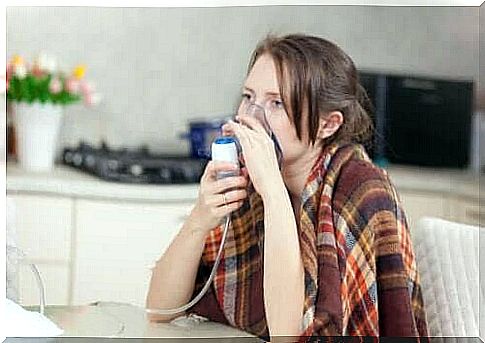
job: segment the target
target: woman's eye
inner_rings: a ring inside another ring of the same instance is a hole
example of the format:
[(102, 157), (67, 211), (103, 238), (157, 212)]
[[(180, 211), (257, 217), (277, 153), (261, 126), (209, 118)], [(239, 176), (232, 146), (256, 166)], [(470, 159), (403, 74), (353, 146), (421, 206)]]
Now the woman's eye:
[(279, 109), (284, 107), (283, 104), (284, 103), (280, 100), (274, 100), (273, 99), (272, 104), (274, 107)]
[(240, 96), (245, 100), (251, 100), (251, 94), (245, 93), (244, 93)]

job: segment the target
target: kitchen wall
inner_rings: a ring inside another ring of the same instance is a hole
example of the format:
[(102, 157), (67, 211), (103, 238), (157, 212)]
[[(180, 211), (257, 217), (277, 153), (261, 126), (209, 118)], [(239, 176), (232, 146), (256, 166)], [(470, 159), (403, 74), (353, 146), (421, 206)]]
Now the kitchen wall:
[(482, 3), (479, 9), (479, 54), (481, 57), (478, 64), (479, 72), (479, 90), (478, 107), (485, 113), (485, 3)]
[(479, 8), (432, 7), (306, 6), (281, 6), (277, 7), (188, 8), (137, 8), (35, 7), (7, 8), (7, 56), (17, 53), (31, 59), (41, 49), (55, 54), (67, 69), (80, 61), (88, 65), (87, 77), (95, 81), (105, 100), (96, 108), (87, 109), (79, 105), (68, 107), (61, 135), (60, 147), (67, 144), (76, 144), (80, 138), (96, 144), (103, 138), (112, 146), (135, 146), (146, 143), (154, 151), (180, 153), (188, 152), (188, 145), (178, 139), (178, 133), (185, 131), (187, 120), (195, 118), (226, 115), (232, 112), (238, 98), (250, 53), (259, 39), (270, 31), (275, 33), (302, 32), (320, 35), (336, 42), (353, 58), (359, 68), (457, 78), (478, 79), (478, 32)]

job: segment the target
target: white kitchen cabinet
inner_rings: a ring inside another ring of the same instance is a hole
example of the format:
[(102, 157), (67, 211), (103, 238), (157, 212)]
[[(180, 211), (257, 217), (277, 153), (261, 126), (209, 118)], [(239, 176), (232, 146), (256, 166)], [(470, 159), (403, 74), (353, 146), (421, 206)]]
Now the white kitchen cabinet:
[[(60, 166), (50, 173), (31, 173), (18, 168), (7, 168), (7, 195), (12, 198), (16, 208), (15, 222), (18, 246), (28, 254), (28, 261), (36, 263), (46, 283), (47, 304), (84, 304), (98, 300), (127, 302), (143, 306), (151, 273), (150, 268), (168, 246), (179, 229), (197, 197), (199, 185), (133, 185), (105, 182)], [(442, 172), (424, 174), (420, 169), (399, 168), (392, 171), (391, 175), (404, 206), (410, 225), (414, 225), (422, 216), (431, 216), (476, 225), (477, 219), (484, 215), (484, 209), (479, 206), (478, 182), (471, 180), (465, 175)], [(38, 291), (32, 274), (27, 265), (22, 265), (19, 274), (19, 294), (21, 303), (27, 305), (38, 304)]]
[(66, 261), (70, 259), (72, 219), (72, 199), (67, 197), (54, 197), (42, 195), (18, 194), (9, 194), (14, 203), (16, 215), (15, 219), (16, 239), (18, 247), (26, 253), (28, 258), (38, 261)]
[(27, 264), (32, 262), (36, 264), (46, 285), (46, 296), (48, 304), (64, 305), (69, 303), (70, 275), (69, 270), (71, 258), (72, 212), (72, 198), (42, 195), (20, 194), (9, 194), (15, 208), (15, 218), (13, 222), (15, 233), (14, 239), (17, 245), (26, 255), (25, 259), (19, 262), (18, 284), (19, 300), (21, 304), (26, 305), (39, 304), (38, 289), (35, 283), (33, 275)]
[(151, 274), (150, 268), (168, 246), (177, 233), (193, 205), (193, 202), (166, 203), (164, 204), (90, 200), (78, 199), (75, 206), (76, 226), (76, 236), (75, 257), (73, 269), (73, 304), (83, 304), (99, 300), (106, 301), (119, 301), (144, 306), (146, 294)]
[[(69, 304), (70, 288), (70, 267), (68, 263), (59, 263), (55, 264), (41, 263), (36, 264), (43, 280), (45, 285), (45, 290), (46, 304), (51, 305), (65, 305)], [(24, 263), (19, 266), (19, 281), (18, 285), (19, 293), (19, 303), (23, 305), (40, 305), (40, 295), (38, 286), (34, 275), (29, 265)]]

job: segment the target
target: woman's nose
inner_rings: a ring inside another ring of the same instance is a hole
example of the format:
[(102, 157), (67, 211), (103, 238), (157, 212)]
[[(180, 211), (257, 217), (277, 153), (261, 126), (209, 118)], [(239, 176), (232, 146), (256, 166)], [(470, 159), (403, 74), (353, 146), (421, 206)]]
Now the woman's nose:
[(239, 116), (245, 117), (246, 116), (258, 116), (262, 111), (264, 114), (264, 108), (260, 106), (260, 105), (253, 102), (245, 101), (243, 101), (240, 105), (237, 112)]
[(270, 127), (266, 117), (266, 112), (264, 107), (260, 105), (255, 103), (250, 103), (247, 107), (244, 112), (244, 116), (248, 116), (254, 118), (260, 122), (260, 123), (263, 127), (269, 134), (270, 130)]
[(264, 117), (265, 113), (265, 111), (264, 107), (254, 102), (255, 103), (250, 103), (247, 107), (245, 111), (245, 114), (250, 116), (259, 117)]

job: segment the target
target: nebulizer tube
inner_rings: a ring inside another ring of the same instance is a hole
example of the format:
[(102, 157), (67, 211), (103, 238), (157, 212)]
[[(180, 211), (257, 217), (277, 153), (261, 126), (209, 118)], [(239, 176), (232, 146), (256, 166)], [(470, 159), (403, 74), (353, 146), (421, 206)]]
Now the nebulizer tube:
[[(231, 216), (229, 213), (224, 220), (224, 227), (220, 245), (215, 261), (208, 279), (204, 286), (196, 297), (186, 304), (177, 308), (169, 309), (157, 309), (149, 308), (145, 309), (146, 313), (164, 315), (172, 315), (184, 312), (196, 304), (205, 294), (211, 285), (214, 278), (221, 259), (222, 253), (231, 221)], [(222, 137), (215, 140), (212, 146), (212, 160), (220, 162), (229, 162), (239, 165), (237, 141), (234, 137)], [(270, 127), (266, 117), (266, 112), (264, 107), (251, 102), (246, 108), (244, 112), (249, 115), (259, 120), (274, 142), (278, 158), (280, 161), (281, 153), (281, 149)], [(218, 172), (217, 179), (239, 175), (239, 169), (235, 172)]]
[(190, 302), (184, 305), (177, 308), (171, 309), (145, 309), (146, 312), (151, 314), (170, 315), (181, 313), (187, 310), (196, 304), (205, 294), (209, 288), (215, 276), (221, 257), (229, 226), (230, 224), (230, 214), (225, 219), (224, 229), (222, 238), (218, 253), (209, 278), (204, 286), (197, 296), (193, 298)]
[[(38, 288), (39, 292), (39, 310), (40, 314), (44, 315), (45, 309), (46, 298), (45, 291), (45, 284), (40, 272), (35, 263), (28, 263), (31, 270), (35, 278), (36, 284)], [(27, 255), (20, 249), (17, 246), (7, 245), (7, 256), (12, 256), (16, 260), (26, 260)]]

